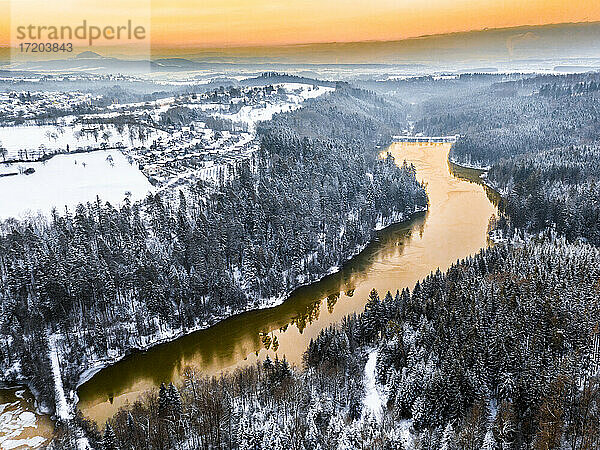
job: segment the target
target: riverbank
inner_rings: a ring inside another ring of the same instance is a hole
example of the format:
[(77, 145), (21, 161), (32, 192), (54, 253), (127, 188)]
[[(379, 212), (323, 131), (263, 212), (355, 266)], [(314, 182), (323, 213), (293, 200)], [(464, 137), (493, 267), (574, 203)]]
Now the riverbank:
[(489, 165), (484, 165), (477, 163), (469, 163), (462, 161), (460, 161), (449, 154), (448, 160), (454, 164), (465, 168), (480, 170), (484, 172), (486, 172), (492, 167)]
[[(95, 361), (91, 366), (81, 372), (76, 383), (76, 390), (73, 394), (75, 400), (71, 407), (74, 408), (78, 402), (77, 390), (102, 370), (112, 366), (130, 357), (134, 357), (163, 344), (167, 344), (181, 338), (213, 327), (227, 320), (232, 319), (250, 312), (256, 312), (276, 307), (282, 305), (294, 295), (299, 290), (315, 283), (321, 282), (326, 278), (341, 272), (346, 264), (358, 256), (378, 238), (375, 234), (375, 239), (355, 248), (341, 266), (332, 266), (325, 272), (313, 278), (301, 282), (276, 298), (266, 299), (261, 299), (257, 302), (249, 304), (244, 308), (233, 310), (219, 316), (213, 316), (210, 321), (206, 321), (191, 328), (185, 329), (166, 330), (151, 337), (145, 337), (145, 342), (128, 350), (124, 354)], [(385, 231), (389, 227), (408, 222), (427, 211), (427, 207), (417, 209), (407, 217), (400, 213), (385, 221), (379, 221), (373, 230), (377, 232)]]
[(459, 167), (464, 169), (473, 170), (481, 172), (479, 176), (483, 184), (496, 193), (500, 196), (506, 195), (506, 192), (504, 192), (496, 186), (488, 179), (487, 175), (492, 166), (485, 166), (474, 164), (476, 165), (470, 165), (466, 163), (457, 160), (449, 155), (449, 162)]
[[(111, 358), (105, 358), (95, 361), (79, 374), (75, 390), (65, 391), (63, 384), (61, 370), (61, 363), (64, 354), (60, 348), (64, 337), (56, 334), (48, 336), (50, 350), (49, 355), (53, 377), (55, 384), (54, 389), (56, 400), (53, 418), (62, 421), (68, 421), (73, 418), (79, 399), (77, 393), (77, 389), (90, 380), (99, 372), (116, 364), (130, 357), (147, 351), (157, 346), (170, 343), (178, 339), (215, 326), (226, 320), (231, 319), (249, 312), (255, 312), (276, 307), (283, 304), (297, 291), (307, 286), (317, 283), (330, 276), (342, 271), (346, 263), (351, 261), (358, 256), (377, 239), (378, 233), (374, 238), (363, 245), (356, 247), (340, 266), (333, 266), (324, 273), (303, 282), (275, 298), (258, 300), (258, 303), (251, 303), (245, 308), (234, 310), (220, 316), (212, 317), (211, 320), (187, 329), (164, 330), (152, 336), (143, 336), (141, 345), (129, 348), (125, 353)], [(373, 231), (383, 232), (390, 227), (409, 222), (427, 211), (427, 207), (415, 209), (413, 213), (406, 217), (402, 213), (394, 214), (390, 218), (384, 219), (380, 218)], [(23, 382), (34, 396), (36, 405), (40, 404), (38, 400), (39, 395), (30, 383)], [(49, 417), (53, 410), (46, 406), (39, 409), (39, 414), (45, 414)]]
[(496, 198), (493, 202), (497, 205), (503, 193), (492, 184), (487, 177), (488, 170), (458, 163), (449, 159), (448, 161), (452, 166), (451, 171), (456, 175), (472, 182), (480, 184), (493, 193)]

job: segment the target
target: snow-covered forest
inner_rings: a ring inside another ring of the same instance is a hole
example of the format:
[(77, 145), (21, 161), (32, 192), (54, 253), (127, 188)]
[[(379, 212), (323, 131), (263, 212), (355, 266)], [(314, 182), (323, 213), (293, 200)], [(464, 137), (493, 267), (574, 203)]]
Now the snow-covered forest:
[[(216, 378), (206, 378), (190, 369), (182, 386), (161, 386), (112, 418), (100, 433), (94, 424), (78, 416), (78, 428), (86, 430), (94, 447), (106, 449), (144, 448), (337, 449), (442, 449), (597, 448), (600, 443), (600, 386), (597, 375), (600, 364), (598, 281), (600, 274), (600, 252), (593, 246), (569, 243), (549, 232), (522, 246), (495, 246), (456, 264), (445, 275), (438, 271), (414, 287), (381, 297), (373, 291), (363, 314), (346, 318), (339, 326), (325, 329), (306, 351), (304, 372), (291, 370), (286, 361), (272, 360)], [(63, 428), (55, 448), (71, 448), (74, 436), (69, 428)]]
[(600, 246), (600, 187), (598, 183), (600, 176), (600, 148), (593, 146), (575, 146), (554, 148), (536, 153), (528, 153), (513, 159), (503, 160), (493, 165), (488, 174), (488, 181), (506, 194), (499, 205), (510, 221), (499, 224), (501, 228), (517, 228), (534, 234), (548, 227), (552, 227), (572, 240), (580, 238)]
[[(274, 114), (270, 120), (251, 123), (258, 149), (216, 184), (196, 179), (138, 201), (113, 205), (98, 199), (65, 214), (54, 212), (49, 220), (5, 221), (0, 226), (0, 367), (3, 381), (26, 382), (47, 408), (59, 410), (54, 449), (74, 449), (84, 436), (93, 449), (429, 449), (433, 450), (600, 449), (600, 149), (600, 74), (570, 75), (463, 75), (385, 81), (359, 80), (360, 90), (345, 83), (327, 83), (331, 93), (308, 99), (297, 109)], [(446, 273), (436, 271), (409, 290), (399, 285), (397, 292), (371, 292), (365, 311), (322, 331), (306, 350), (302, 367), (293, 367), (284, 359), (271, 359), (214, 377), (203, 376), (202, 368), (189, 367), (183, 383), (158, 386), (102, 424), (93, 423), (75, 409), (72, 395), (82, 375), (129, 353), (210, 325), (236, 313), (278, 304), (296, 287), (321, 279), (363, 249), (375, 236), (375, 231), (427, 207), (426, 186), (417, 182), (413, 166), (377, 157), (392, 135), (404, 130), (429, 135), (461, 135), (451, 152), (453, 162), (486, 170), (483, 181), (501, 194), (498, 217), (489, 223), (497, 244), (453, 265)], [(180, 105), (160, 113), (160, 124), (166, 128), (186, 126), (198, 120), (209, 121), (212, 129), (232, 130), (243, 105), (233, 105), (219, 119)], [(206, 93), (235, 99), (237, 86)], [(296, 83), (300, 78), (268, 73), (278, 81)]]
[(55, 397), (56, 371), (51, 371), (51, 359), (59, 352), (63, 366), (58, 372), (66, 392), (74, 390), (82, 372), (100, 363), (113, 361), (135, 348), (142, 348), (212, 324), (234, 313), (280, 303), (292, 289), (325, 276), (367, 245), (377, 228), (408, 218), (413, 212), (426, 208), (428, 199), (411, 166), (398, 167), (391, 158), (379, 160), (377, 149), (406, 119), (395, 107), (372, 94), (341, 85), (333, 94), (308, 101), (303, 109), (279, 114), (273, 122), (259, 127), (260, 148), (252, 162), (240, 166), (235, 177), (217, 186), (198, 181), (180, 192), (177, 201), (168, 201), (156, 193), (139, 202), (113, 205), (98, 199), (63, 214), (54, 211), (50, 220), (24, 221), (8, 220), (1, 224), (0, 245), (1, 350), (0, 363), (3, 382), (27, 382), (48, 409), (59, 403)]
[(573, 145), (593, 143), (599, 136), (600, 108), (598, 104), (600, 75), (596, 73), (574, 75), (552, 76), (524, 76), (517, 80), (503, 81), (494, 78), (485, 87), (477, 87), (459, 97), (453, 96), (437, 96), (423, 105), (423, 113), (415, 125), (416, 130), (432, 134), (459, 134), (463, 137), (453, 146), (452, 157), (456, 162), (473, 166), (488, 167), (503, 158), (510, 158), (517, 155)]

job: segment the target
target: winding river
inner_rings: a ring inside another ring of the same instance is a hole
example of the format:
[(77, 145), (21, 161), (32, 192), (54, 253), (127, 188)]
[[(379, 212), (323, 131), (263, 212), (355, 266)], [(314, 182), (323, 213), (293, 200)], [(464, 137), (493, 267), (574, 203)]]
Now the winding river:
[(487, 229), (490, 218), (496, 211), (497, 196), (480, 182), (478, 171), (460, 168), (448, 162), (449, 144), (427, 144), (395, 143), (388, 148), (399, 164), (405, 160), (415, 165), (418, 179), (426, 183), (430, 204), (428, 212), (419, 214), (406, 223), (394, 225), (379, 232), (376, 240), (338, 272), (318, 282), (296, 290), (284, 304), (273, 308), (245, 313), (226, 320), (210, 328), (155, 347), (145, 352), (136, 353), (101, 371), (78, 389), (79, 406), (85, 415), (101, 424), (121, 407), (135, 401), (139, 395), (163, 382), (180, 381), (186, 370), (191, 369), (210, 375), (252, 363), (267, 357), (284, 356), (293, 364), (300, 367), (305, 348), (321, 329), (337, 322), (346, 315), (363, 310), (369, 291), (375, 287), (383, 297), (385, 292), (410, 287), (436, 269), (445, 270), (453, 263), (488, 246)]

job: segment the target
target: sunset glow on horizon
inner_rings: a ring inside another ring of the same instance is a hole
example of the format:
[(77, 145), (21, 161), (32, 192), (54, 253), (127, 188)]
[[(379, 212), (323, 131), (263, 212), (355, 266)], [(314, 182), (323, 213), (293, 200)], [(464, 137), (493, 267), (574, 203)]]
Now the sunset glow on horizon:
[[(244, 46), (263, 46), (331, 42), (384, 41), (455, 32), (527, 25), (538, 25), (573, 22), (587, 22), (600, 21), (600, 3), (596, 0), (531, 0), (527, 2), (520, 0), (453, 0), (377, 0), (281, 1), (254, 0), (181, 0), (177, 1), (157, 0), (122, 0), (118, 12), (106, 4), (85, 0), (49, 13), (63, 20), (75, 19), (87, 8), (87, 17), (109, 18), (111, 14), (135, 16), (141, 8), (150, 9), (152, 46), (158, 48), (202, 48)], [(0, 43), (10, 42), (10, 14), (1, 14)], [(33, 20), (50, 20), (48, 11), (27, 11)], [(20, 7), (22, 1), (15, 0), (11, 3), (12, 9)], [(0, 3), (1, 10), (7, 9), (8, 2), (4, 0)]]
[(154, 46), (178, 47), (183, 46), (215, 47), (226, 46), (272, 45), (332, 42), (379, 41), (396, 40), (427, 35), (524, 25), (539, 25), (570, 22), (586, 22), (600, 20), (600, 2), (593, 0), (532, 0), (525, 2), (518, 0), (486, 0), (482, 1), (462, 0), (376, 0), (367, 2), (363, 0), (289, 1), (206, 0), (201, 2), (190, 0), (168, 2), (164, 0), (153, 0), (152, 21), (152, 40)]

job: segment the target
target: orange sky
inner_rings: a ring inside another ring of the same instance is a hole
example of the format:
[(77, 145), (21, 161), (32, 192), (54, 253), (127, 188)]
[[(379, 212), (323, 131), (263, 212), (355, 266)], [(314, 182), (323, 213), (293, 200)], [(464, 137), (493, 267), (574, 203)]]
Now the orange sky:
[[(28, 0), (12, 0), (13, 16), (15, 8), (32, 23), (53, 21), (79, 20), (83, 17), (110, 22), (115, 14), (120, 18), (130, 15), (133, 19), (141, 11), (146, 15), (151, 9), (152, 31), (152, 45), (158, 47), (175, 47), (186, 46), (205, 47), (261, 45), (342, 41), (391, 40), (428, 34), (436, 34), (477, 29), (567, 22), (600, 21), (600, 0), (354, 0), (118, 0), (95, 0), (61, 1), (61, 8), (56, 8), (57, 3), (37, 0), (38, 7), (21, 8)], [(0, 0), (0, 43), (7, 44), (10, 40), (11, 27), (8, 0)]]
[(530, 24), (535, 25), (541, 24), (600, 20), (600, 0), (370, 0), (260, 0), (256, 1), (240, 0), (171, 1), (153, 0), (153, 18), (152, 39), (156, 45), (204, 45), (209, 46), (263, 44), (277, 44), (339, 41), (390, 40), (423, 35)]

